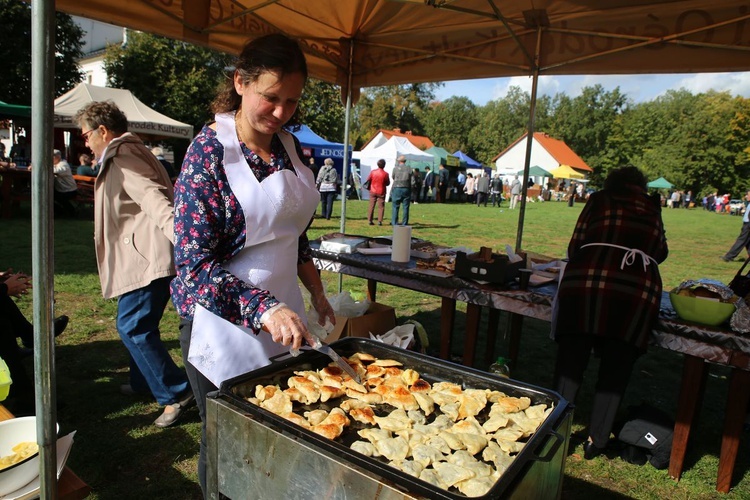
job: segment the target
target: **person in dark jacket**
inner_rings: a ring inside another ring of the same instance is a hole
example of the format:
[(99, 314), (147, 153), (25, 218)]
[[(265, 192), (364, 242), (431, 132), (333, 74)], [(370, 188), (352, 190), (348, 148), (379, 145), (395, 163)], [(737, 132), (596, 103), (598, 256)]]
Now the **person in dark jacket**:
[(402, 220), (402, 225), (408, 225), (410, 201), (412, 185), (412, 177), (411, 170), (406, 164), (406, 157), (402, 155), (397, 159), (397, 163), (392, 172), (393, 184), (391, 189), (392, 213), (391, 223), (393, 226), (397, 225), (400, 207), (403, 207)]
[[(28, 375), (22, 363), (22, 358), (31, 353), (33, 346), (33, 327), (20, 310), (13, 298), (27, 294), (31, 286), (31, 277), (21, 273), (15, 273), (10, 270), (0, 273), (0, 322), (4, 326), (0, 331), (0, 356), (7, 364), (12, 381), (9, 391), (8, 400), (3, 403), (9, 405), (16, 416), (25, 415), (33, 415), (35, 411), (35, 402), (33, 378)], [(66, 329), (69, 319), (66, 315), (54, 319), (54, 337), (58, 336)], [(17, 339), (21, 339), (25, 351), (18, 346)]]
[(568, 401), (574, 402), (584, 374), (592, 349), (601, 359), (589, 427), (589, 439), (584, 445), (584, 457), (589, 460), (600, 454), (606, 447), (616, 414), (636, 360), (646, 349), (650, 333), (658, 316), (662, 292), (662, 285), (658, 265), (666, 259), (668, 253), (659, 200), (646, 194), (646, 177), (637, 167), (627, 166), (611, 171), (602, 190), (592, 194), (579, 217), (568, 249), (569, 261), (563, 273), (553, 307), (552, 333), (558, 345), (555, 379), (556, 389)]

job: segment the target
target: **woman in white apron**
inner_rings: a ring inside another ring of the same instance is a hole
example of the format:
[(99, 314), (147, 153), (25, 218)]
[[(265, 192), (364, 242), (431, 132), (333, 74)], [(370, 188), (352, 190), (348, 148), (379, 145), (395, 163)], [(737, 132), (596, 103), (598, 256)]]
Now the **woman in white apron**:
[(175, 258), (178, 275), (172, 286), (173, 301), (181, 317), (181, 344), (186, 367), (203, 422), (199, 476), (205, 495), (205, 394), (217, 388), (225, 380), (268, 364), (270, 357), (287, 351), (310, 339), (298, 277), (310, 292), (312, 303), (323, 322), (336, 320), (311, 257), (305, 231), (312, 219), (319, 197), (311, 170), (301, 160), (296, 138), (281, 129), (294, 115), (308, 74), (304, 57), (297, 43), (282, 35), (269, 35), (247, 43), (236, 64), (234, 78), (212, 103), (217, 122), (203, 128), (189, 148), (175, 188)]

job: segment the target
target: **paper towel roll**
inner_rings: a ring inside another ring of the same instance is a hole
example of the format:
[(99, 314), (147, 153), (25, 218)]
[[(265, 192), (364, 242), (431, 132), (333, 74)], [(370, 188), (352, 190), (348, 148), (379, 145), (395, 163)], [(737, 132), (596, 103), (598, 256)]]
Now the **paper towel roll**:
[(411, 226), (405, 226), (395, 225), (393, 229), (392, 249), (391, 260), (395, 262), (409, 262), (410, 258), (411, 244)]

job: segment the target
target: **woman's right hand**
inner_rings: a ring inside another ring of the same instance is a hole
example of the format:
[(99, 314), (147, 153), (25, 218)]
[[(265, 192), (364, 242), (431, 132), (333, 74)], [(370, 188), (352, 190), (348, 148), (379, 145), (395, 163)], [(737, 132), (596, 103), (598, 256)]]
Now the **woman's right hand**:
[(21, 273), (17, 273), (8, 276), (5, 280), (4, 283), (7, 287), (8, 292), (6, 293), (10, 296), (18, 296), (27, 293), (28, 288), (31, 288), (30, 277)]
[(298, 315), (286, 305), (283, 305), (272, 312), (268, 318), (263, 322), (263, 329), (270, 333), (274, 342), (280, 343), (285, 346), (290, 346), (294, 349), (299, 349), (302, 345), (303, 341), (307, 341), (309, 345), (312, 345), (313, 339), (311, 334)]

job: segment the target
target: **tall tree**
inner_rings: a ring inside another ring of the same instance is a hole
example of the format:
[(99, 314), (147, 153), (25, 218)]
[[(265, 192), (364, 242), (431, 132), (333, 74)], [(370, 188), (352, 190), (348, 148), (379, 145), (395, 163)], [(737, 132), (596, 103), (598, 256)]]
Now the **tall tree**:
[[(476, 155), (476, 159), (486, 164), (491, 164), (491, 160), (527, 131), (530, 106), (530, 95), (519, 87), (512, 85), (505, 97), (489, 102), (483, 107), (478, 110), (478, 118), (475, 126), (469, 134), (469, 140)], [(542, 104), (541, 108), (546, 108), (546, 104)]]
[(475, 154), (474, 148), (469, 145), (469, 134), (477, 122), (476, 105), (466, 97), (452, 97), (441, 102), (433, 103), (428, 109), (423, 112), (423, 123), (426, 133), (435, 144), (441, 146), (450, 152), (461, 150), (471, 156)]
[(413, 84), (369, 88), (363, 92), (359, 102), (355, 109), (355, 121), (353, 129), (353, 136), (356, 140), (355, 145), (360, 146), (374, 135), (380, 129), (399, 129), (403, 131), (411, 131), (416, 135), (424, 134), (424, 128), (421, 122), (422, 113), (434, 99), (434, 91), (443, 83), (417, 83)]
[[(26, 2), (19, 0), (0, 0), (0, 60), (3, 64), (3, 71), (0, 80), (0, 100), (14, 104), (31, 105), (31, 6)], [(83, 45), (82, 38), (84, 33), (78, 25), (74, 23), (69, 15), (57, 12), (56, 17), (55, 42), (55, 96), (59, 96), (73, 88), (83, 77), (77, 62), (83, 54), (81, 50)]]
[(147, 105), (177, 120), (189, 123), (198, 129), (211, 117), (209, 106), (219, 84), (223, 83), (228, 76), (225, 69), (231, 62), (230, 56), (200, 47), (158, 36), (129, 30), (126, 44), (108, 46), (105, 56), (105, 67), (111, 87), (126, 88)]
[(559, 94), (553, 99), (554, 117), (550, 124), (552, 135), (562, 140), (594, 169), (594, 179), (600, 178), (600, 166), (607, 158), (606, 151), (608, 139), (612, 133), (618, 116), (625, 110), (628, 104), (627, 97), (621, 93), (618, 87), (611, 91), (607, 91), (599, 84), (592, 87), (583, 87), (581, 95), (574, 98)]
[(330, 141), (339, 142), (344, 142), (345, 109), (340, 100), (340, 88), (336, 85), (310, 78), (305, 87), (299, 107), (303, 123), (311, 128), (314, 132)]

